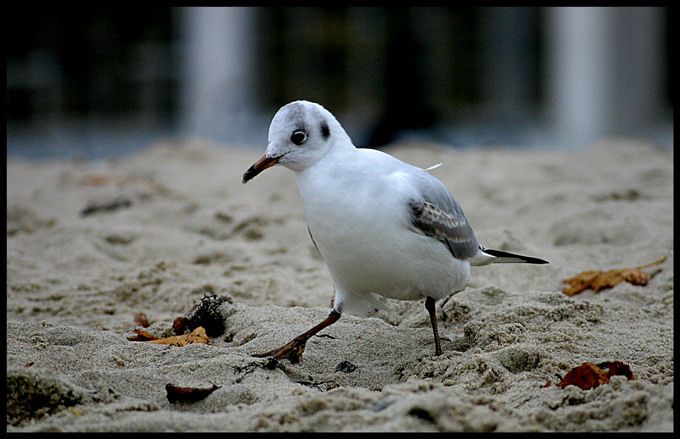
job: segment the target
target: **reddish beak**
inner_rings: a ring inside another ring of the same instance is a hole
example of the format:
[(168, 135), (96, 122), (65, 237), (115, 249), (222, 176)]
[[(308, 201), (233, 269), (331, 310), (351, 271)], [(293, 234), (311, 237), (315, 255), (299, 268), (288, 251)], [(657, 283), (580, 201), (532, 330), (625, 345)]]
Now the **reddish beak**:
[(279, 157), (273, 157), (269, 158), (265, 156), (263, 156), (253, 164), (243, 175), (243, 180), (242, 180), (244, 184), (252, 179), (260, 173), (270, 167), (278, 163)]

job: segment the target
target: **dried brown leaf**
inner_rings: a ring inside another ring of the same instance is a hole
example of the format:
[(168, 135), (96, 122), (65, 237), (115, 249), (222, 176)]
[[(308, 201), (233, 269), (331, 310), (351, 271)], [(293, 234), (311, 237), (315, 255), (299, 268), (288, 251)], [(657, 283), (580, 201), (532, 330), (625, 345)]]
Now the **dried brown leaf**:
[(569, 385), (574, 385), (585, 390), (610, 382), (606, 372), (602, 370), (592, 363), (587, 362), (579, 366), (570, 370), (565, 376), (562, 381), (556, 384), (556, 386), (563, 388)]
[(624, 376), (630, 380), (636, 380), (636, 378), (628, 365), (622, 362), (618, 361), (612, 362), (604, 362), (597, 365), (600, 368), (606, 368), (610, 377), (616, 375), (620, 375)]
[(185, 316), (181, 316), (174, 319), (172, 327), (176, 334), (181, 334), (188, 327), (189, 323), (189, 319)]
[(209, 344), (209, 339), (204, 328), (202, 327), (198, 327), (191, 334), (173, 336), (161, 339), (153, 340), (149, 341), (149, 343), (158, 344), (167, 344), (182, 347), (190, 344), (197, 343)]
[(219, 387), (214, 384), (210, 388), (183, 387), (167, 384), (165, 388), (167, 393), (167, 398), (170, 403), (181, 402), (195, 402), (205, 398), (206, 397)]
[[(561, 381), (555, 385), (564, 388), (569, 385), (574, 385), (584, 390), (586, 390), (597, 387), (602, 384), (609, 383), (611, 377), (615, 375), (622, 375), (631, 380), (636, 379), (628, 365), (619, 361), (612, 362), (604, 362), (597, 365), (587, 362), (570, 370)], [(549, 384), (544, 387), (549, 387)]]
[(127, 337), (129, 341), (147, 341), (156, 340), (160, 339), (160, 338), (141, 330), (135, 329), (136, 336), (131, 337)]
[(563, 290), (564, 294), (571, 296), (578, 294), (590, 287), (596, 293), (603, 289), (611, 288), (623, 281), (636, 285), (646, 285), (653, 276), (640, 270), (661, 263), (667, 258), (664, 257), (659, 260), (649, 264), (633, 268), (625, 269), (614, 269), (606, 271), (602, 271), (596, 270), (583, 272), (571, 278), (562, 281), (571, 285)]
[(141, 312), (136, 314), (135, 314), (133, 318), (135, 323), (143, 327), (148, 327), (149, 325), (148, 319), (145, 313)]
[(135, 330), (137, 336), (129, 338), (130, 341), (141, 341), (156, 344), (166, 344), (181, 347), (195, 343), (209, 344), (209, 339), (204, 328), (202, 327), (197, 327), (191, 334), (173, 336), (165, 338), (159, 338), (143, 331), (139, 330)]

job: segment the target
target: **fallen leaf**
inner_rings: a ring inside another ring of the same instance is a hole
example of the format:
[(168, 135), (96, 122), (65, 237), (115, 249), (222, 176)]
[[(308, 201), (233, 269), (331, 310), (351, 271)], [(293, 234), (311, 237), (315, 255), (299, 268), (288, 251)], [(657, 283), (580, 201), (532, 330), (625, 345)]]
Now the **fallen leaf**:
[(597, 365), (600, 368), (604, 368), (608, 369), (608, 373), (610, 377), (616, 375), (621, 375), (625, 377), (630, 380), (636, 380), (636, 378), (633, 374), (629, 366), (623, 362), (617, 361), (612, 362), (604, 362)]
[(202, 327), (197, 327), (191, 334), (173, 336), (165, 338), (159, 338), (140, 330), (135, 330), (137, 336), (129, 338), (130, 341), (140, 341), (155, 344), (166, 344), (181, 347), (191, 344), (196, 343), (209, 344), (209, 339), (204, 328)]
[(176, 334), (180, 334), (180, 333), (184, 332), (185, 328), (187, 328), (189, 323), (189, 319), (185, 316), (181, 316), (174, 319), (172, 327)]
[(146, 341), (157, 340), (161, 337), (157, 337), (151, 334), (141, 330), (135, 329), (134, 331), (137, 335), (132, 337), (128, 337), (129, 342), (130, 341)]
[[(612, 362), (604, 362), (597, 365), (587, 362), (570, 370), (560, 382), (555, 385), (563, 389), (569, 385), (574, 385), (584, 390), (586, 390), (597, 387), (600, 385), (609, 383), (611, 376), (618, 375), (626, 376), (630, 380), (636, 379), (628, 365), (619, 361)], [(543, 387), (549, 387), (549, 382)]]
[(140, 326), (144, 327), (148, 327), (149, 325), (148, 319), (145, 313), (141, 312), (134, 315), (134, 322)]
[(592, 363), (588, 362), (572, 369), (566, 374), (562, 381), (556, 384), (556, 386), (563, 388), (569, 385), (574, 385), (585, 390), (590, 389), (609, 382), (609, 378), (606, 372), (602, 370)]
[(209, 344), (209, 340), (203, 327), (197, 327), (192, 333), (184, 335), (171, 336), (166, 338), (154, 340), (150, 340), (149, 343), (158, 344), (167, 344), (182, 347), (190, 344), (197, 343)]
[(210, 388), (183, 387), (175, 386), (171, 384), (167, 384), (165, 387), (168, 401), (172, 403), (179, 402), (195, 402), (205, 398), (206, 397), (219, 387), (214, 384)]
[(636, 285), (646, 285), (653, 276), (640, 270), (658, 264), (666, 260), (666, 256), (659, 260), (646, 265), (627, 269), (614, 269), (606, 271), (602, 271), (596, 270), (583, 272), (571, 278), (563, 280), (563, 283), (568, 283), (570, 287), (563, 289), (564, 294), (571, 296), (578, 294), (591, 287), (596, 293), (605, 288), (611, 288), (623, 281)]

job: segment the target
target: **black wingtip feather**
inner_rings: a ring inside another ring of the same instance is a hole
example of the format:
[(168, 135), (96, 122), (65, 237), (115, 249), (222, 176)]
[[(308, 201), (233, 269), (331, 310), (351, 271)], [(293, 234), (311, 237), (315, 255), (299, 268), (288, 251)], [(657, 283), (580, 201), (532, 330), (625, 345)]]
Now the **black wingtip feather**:
[(545, 260), (539, 258), (528, 256), (521, 255), (503, 251), (485, 248), (483, 251), (488, 254), (496, 257), (503, 258), (512, 258), (521, 259), (524, 263), (539, 264), (548, 264), (549, 262)]

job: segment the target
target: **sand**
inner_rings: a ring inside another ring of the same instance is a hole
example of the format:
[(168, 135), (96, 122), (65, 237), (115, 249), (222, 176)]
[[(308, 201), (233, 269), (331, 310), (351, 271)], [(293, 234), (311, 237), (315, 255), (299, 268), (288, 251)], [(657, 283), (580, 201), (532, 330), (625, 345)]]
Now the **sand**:
[[(483, 245), (545, 258), (550, 265), (500, 264), (473, 268), (468, 288), (437, 303), (444, 354), (436, 358), (425, 302), (385, 301), (391, 309), (367, 318), (346, 315), (309, 341), (301, 364), (250, 356), (276, 347), (326, 318), (333, 292), (325, 264), (309, 239), (293, 173), (281, 167), (272, 168), (244, 186), (240, 176), (265, 150), (214, 145), (197, 138), (179, 142), (160, 141), (133, 156), (104, 162), (70, 160), (43, 162), (7, 161), (7, 430), (12, 432), (57, 431), (673, 431), (673, 152), (623, 138), (602, 141), (582, 152), (493, 148), (455, 150), (436, 145), (405, 143), (388, 149), (392, 155), (421, 167), (444, 163), (432, 172), (457, 196)], [(207, 294), (221, 298), (225, 332), (205, 343), (179, 347), (128, 341), (139, 327), (133, 316), (143, 311), (151, 324), (146, 331), (159, 336), (170, 334), (174, 318), (188, 313)], [(562, 293), (562, 280), (584, 271), (634, 267), (666, 257), (665, 263), (645, 270), (655, 274), (646, 287), (623, 283), (595, 294), (591, 289), (571, 298)], [(615, 375), (610, 382), (590, 390), (555, 386), (569, 370), (586, 362), (620, 361), (630, 366), (636, 381)], [(195, 402), (169, 402), (165, 385), (217, 389)]]

